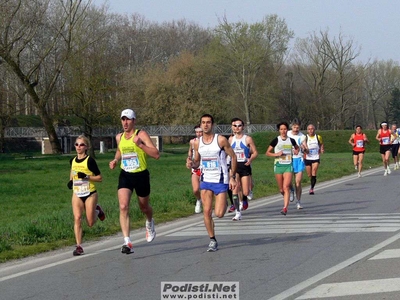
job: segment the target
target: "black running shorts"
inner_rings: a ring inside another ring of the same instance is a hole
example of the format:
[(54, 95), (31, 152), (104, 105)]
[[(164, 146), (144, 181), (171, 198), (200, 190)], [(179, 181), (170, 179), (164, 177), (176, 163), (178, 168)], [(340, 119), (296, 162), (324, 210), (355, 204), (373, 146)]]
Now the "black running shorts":
[(125, 188), (131, 189), (132, 193), (135, 189), (137, 196), (142, 197), (147, 197), (150, 193), (150, 175), (148, 170), (145, 170), (141, 172), (135, 173), (130, 173), (123, 170), (121, 170), (121, 172), (119, 176), (119, 180), (118, 189)]

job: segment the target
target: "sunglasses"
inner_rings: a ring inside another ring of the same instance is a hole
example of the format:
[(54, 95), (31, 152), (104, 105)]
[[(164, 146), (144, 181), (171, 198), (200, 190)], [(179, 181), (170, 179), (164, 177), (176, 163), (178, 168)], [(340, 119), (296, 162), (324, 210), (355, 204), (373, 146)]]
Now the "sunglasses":
[(244, 125), (240, 124), (232, 124), (233, 127), (241, 127)]
[(79, 146), (82, 147), (87, 145), (83, 143), (78, 144), (80, 143), (75, 143), (76, 148), (77, 147)]

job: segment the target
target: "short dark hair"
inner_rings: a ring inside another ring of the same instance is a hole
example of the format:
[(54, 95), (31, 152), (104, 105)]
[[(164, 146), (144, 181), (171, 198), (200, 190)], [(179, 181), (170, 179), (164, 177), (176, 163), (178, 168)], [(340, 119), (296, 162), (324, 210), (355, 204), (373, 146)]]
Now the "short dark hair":
[(289, 128), (289, 124), (286, 122), (284, 121), (277, 124), (277, 130), (279, 130), (281, 125), (285, 125), (288, 130)]
[(359, 126), (360, 129), (362, 129), (362, 126), (360, 125), (356, 125), (355, 128), (356, 130)]
[(231, 123), (238, 121), (240, 121), (244, 127), (244, 123), (243, 120), (239, 119), (241, 118), (234, 117), (236, 118), (232, 118)]
[(212, 124), (214, 124), (214, 119), (212, 115), (208, 114), (203, 114), (200, 119), (200, 124), (203, 117), (204, 119), (206, 117), (211, 119)]

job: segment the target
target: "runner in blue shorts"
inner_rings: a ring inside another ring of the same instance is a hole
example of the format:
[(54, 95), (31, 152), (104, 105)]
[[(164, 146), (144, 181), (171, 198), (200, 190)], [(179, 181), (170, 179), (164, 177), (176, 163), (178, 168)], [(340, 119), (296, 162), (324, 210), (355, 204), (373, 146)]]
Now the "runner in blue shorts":
[[(291, 125), (292, 130), (288, 131), (287, 135), (295, 140), (300, 149), (298, 154), (293, 154), (293, 170), (295, 179), (295, 183), (296, 205), (297, 209), (301, 209), (303, 208), (301, 203), (302, 187), (301, 183), (303, 175), (303, 171), (305, 170), (305, 165), (304, 161), (303, 156), (304, 155), (302, 150), (306, 148), (305, 140), (306, 138), (304, 134), (300, 132), (300, 122), (298, 119), (294, 119)], [(292, 193), (293, 187), (291, 187), (291, 195), (290, 200), (293, 201), (295, 196)]]
[[(215, 225), (212, 217), (213, 205), (213, 199), (215, 195), (214, 215), (220, 219), (224, 216), (227, 206), (227, 191), (229, 188), (233, 190), (236, 186), (236, 173), (237, 163), (236, 156), (226, 137), (213, 133), (214, 121), (212, 115), (206, 114), (200, 118), (200, 125), (203, 131), (203, 136), (194, 142), (193, 157), (188, 157), (186, 163), (186, 167), (195, 169), (201, 167), (202, 171), (200, 178), (201, 197), (203, 204), (203, 211), (204, 223), (210, 238), (209, 245), (207, 251), (214, 252), (218, 250), (218, 243), (215, 236)], [(227, 163), (227, 155), (231, 157), (231, 170), (229, 174)]]

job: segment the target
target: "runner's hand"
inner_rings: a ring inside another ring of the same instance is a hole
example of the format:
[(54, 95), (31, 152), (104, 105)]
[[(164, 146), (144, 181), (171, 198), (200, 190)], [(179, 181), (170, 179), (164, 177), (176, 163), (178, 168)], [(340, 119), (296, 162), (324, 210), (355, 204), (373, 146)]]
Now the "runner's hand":
[(193, 162), (191, 158), (189, 157), (188, 156), (186, 162), (186, 166), (189, 170), (190, 169), (192, 168), (192, 164)]
[(86, 174), (82, 172), (78, 172), (77, 176), (78, 174), (78, 178), (82, 179), (87, 178), (87, 175)]
[(73, 181), (71, 180), (67, 183), (67, 187), (70, 189), (72, 189), (73, 185)]

